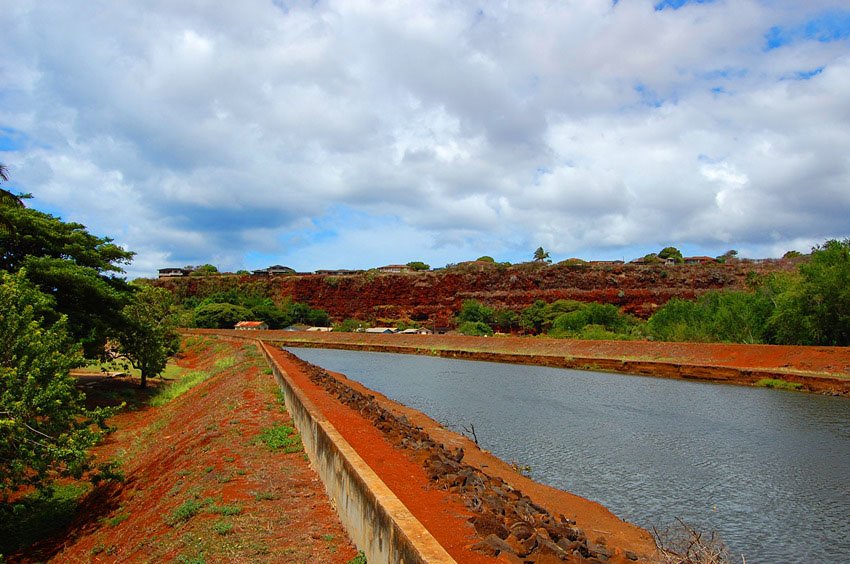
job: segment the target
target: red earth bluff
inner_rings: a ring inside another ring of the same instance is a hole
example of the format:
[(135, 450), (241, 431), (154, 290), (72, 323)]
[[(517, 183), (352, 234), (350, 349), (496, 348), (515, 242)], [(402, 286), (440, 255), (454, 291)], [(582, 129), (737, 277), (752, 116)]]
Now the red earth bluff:
[(194, 296), (201, 298), (234, 288), (259, 292), (277, 301), (287, 298), (326, 310), (334, 320), (353, 318), (369, 321), (412, 320), (448, 324), (465, 299), (476, 299), (492, 307), (507, 308), (519, 312), (537, 300), (552, 301), (563, 299), (614, 304), (626, 312), (645, 318), (673, 297), (692, 299), (709, 290), (744, 289), (751, 273), (791, 272), (797, 268), (793, 261), (775, 260), (757, 263), (740, 261), (727, 264), (677, 265), (592, 264), (560, 264), (550, 265), (530, 263), (506, 266), (472, 262), (437, 271), (385, 274), (369, 271), (361, 274), (341, 276), (299, 275), (264, 277), (245, 275), (224, 275), (156, 280), (153, 284), (171, 290), (179, 300)]

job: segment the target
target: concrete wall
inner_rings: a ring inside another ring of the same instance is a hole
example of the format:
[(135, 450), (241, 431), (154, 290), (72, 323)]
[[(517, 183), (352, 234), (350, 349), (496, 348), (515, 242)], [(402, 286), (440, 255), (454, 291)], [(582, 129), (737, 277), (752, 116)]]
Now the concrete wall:
[(265, 343), (259, 342), (261, 347), (284, 394), (286, 406), (301, 435), (305, 450), (336, 508), (342, 523), (347, 529), (352, 540), (365, 554), (370, 564), (387, 563), (450, 563), (455, 561), (382, 481), (303, 393), (292, 382), (286, 373), (275, 361)]

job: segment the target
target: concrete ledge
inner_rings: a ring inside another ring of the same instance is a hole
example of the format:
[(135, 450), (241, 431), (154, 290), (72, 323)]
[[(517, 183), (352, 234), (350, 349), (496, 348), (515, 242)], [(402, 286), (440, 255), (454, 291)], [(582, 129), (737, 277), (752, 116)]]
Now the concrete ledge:
[(301, 435), (305, 450), (335, 506), (342, 523), (359, 549), (363, 551), (370, 563), (454, 563), (455, 561), (326, 419), (318, 409), (293, 382), (272, 356), (266, 343), (257, 341), (269, 364), (280, 387), (284, 393), (286, 406)]

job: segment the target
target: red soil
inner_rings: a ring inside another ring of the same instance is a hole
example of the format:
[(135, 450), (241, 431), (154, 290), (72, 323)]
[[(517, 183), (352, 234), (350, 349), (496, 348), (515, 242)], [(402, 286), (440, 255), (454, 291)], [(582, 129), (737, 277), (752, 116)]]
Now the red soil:
[[(287, 454), (271, 450), (256, 440), (262, 429), (292, 421), (277, 401), (277, 387), (272, 376), (263, 370), (264, 363), (251, 344), (213, 342), (213, 346), (194, 348), (180, 359), (179, 365), (196, 370), (213, 370), (218, 359), (236, 357), (236, 363), (161, 408), (148, 408), (120, 414), (110, 421), (119, 429), (94, 451), (99, 461), (119, 455), (127, 481), (97, 488), (85, 498), (78, 516), (64, 535), (6, 558), (11, 562), (166, 562), (203, 555), (206, 562), (348, 562), (357, 553), (325, 495), (323, 486), (302, 453)], [(169, 526), (166, 521), (185, 501), (194, 499), (204, 504), (196, 516)], [(240, 514), (227, 516), (214, 512), (215, 507), (240, 506)], [(213, 528), (226, 522), (233, 526), (225, 535)], [(122, 383), (113, 379), (106, 384), (114, 388)], [(130, 390), (137, 389), (138, 383), (126, 381)]]

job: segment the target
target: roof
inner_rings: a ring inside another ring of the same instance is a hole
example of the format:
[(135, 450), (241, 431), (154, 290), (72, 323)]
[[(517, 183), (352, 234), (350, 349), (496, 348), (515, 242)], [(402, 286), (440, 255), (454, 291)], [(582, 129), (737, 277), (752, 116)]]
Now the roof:
[(372, 327), (370, 328), (366, 328), (364, 332), (371, 333), (395, 333), (397, 329), (390, 327)]
[(261, 327), (266, 325), (263, 321), (241, 321), (235, 324), (235, 328), (250, 328)]

